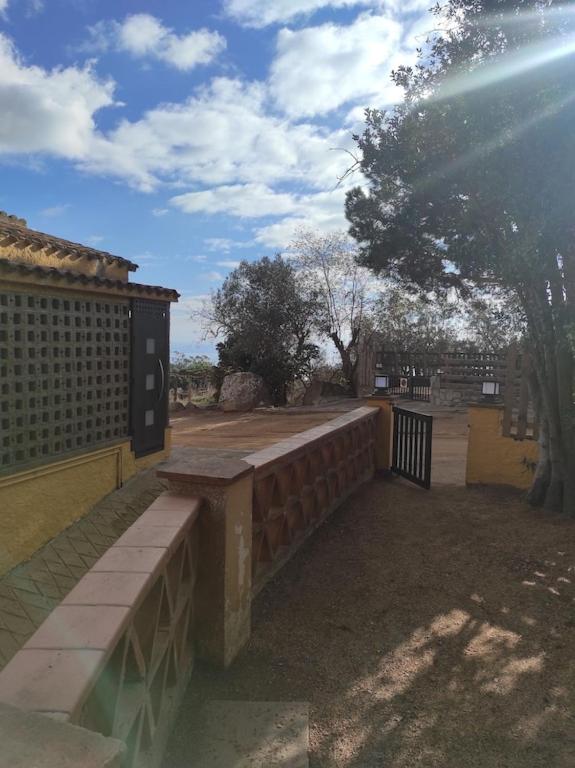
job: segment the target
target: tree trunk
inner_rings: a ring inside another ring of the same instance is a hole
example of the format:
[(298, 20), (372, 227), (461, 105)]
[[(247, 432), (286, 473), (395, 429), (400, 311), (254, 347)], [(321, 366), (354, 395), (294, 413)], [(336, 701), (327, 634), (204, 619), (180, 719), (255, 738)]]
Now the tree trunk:
[(532, 485), (527, 495), (528, 503), (534, 506), (542, 506), (545, 501), (551, 478), (551, 466), (549, 454), (548, 431), (546, 420), (542, 419), (540, 423), (539, 448), (539, 458)]
[(343, 374), (351, 390), (353, 396), (357, 398), (357, 384), (355, 378), (355, 372), (357, 365), (357, 360), (353, 361), (351, 353), (352, 351), (352, 342), (346, 346), (336, 333), (332, 333), (330, 336), (340, 356)]
[(536, 370), (541, 398), (540, 403), (540, 410), (542, 426), (546, 433), (547, 447), (546, 453), (539, 457), (539, 463), (548, 462), (548, 471), (543, 467), (536, 472), (536, 476), (549, 478), (543, 501), (544, 508), (549, 511), (558, 511), (562, 509), (564, 475), (563, 450), (557, 406), (557, 380), (552, 368), (549, 364), (552, 351), (547, 347), (544, 359), (536, 361), (537, 368)]
[(270, 393), (273, 405), (277, 407), (285, 406), (287, 402), (287, 384), (284, 384), (274, 387)]
[(568, 514), (575, 514), (575, 478), (573, 474), (575, 469), (575, 443), (573, 393), (573, 361), (566, 335), (559, 339), (556, 356), (557, 362), (558, 399), (559, 422), (561, 438), (561, 448), (564, 482), (562, 506), (564, 512)]
[(549, 430), (547, 418), (542, 405), (542, 397), (537, 375), (532, 372), (529, 384), (535, 412), (539, 420), (539, 455), (536, 469), (531, 488), (527, 495), (528, 502), (533, 506), (543, 506), (551, 477), (551, 471), (549, 447)]
[[(561, 314), (555, 311), (549, 300), (548, 285), (546, 281), (535, 281), (527, 287), (521, 299), (528, 322), (534, 371), (537, 378), (539, 400), (536, 404), (547, 443), (540, 455), (530, 499), (542, 503), (545, 509), (556, 512), (566, 508), (572, 499), (571, 481), (567, 479), (567, 468), (569, 461), (566, 440), (567, 436), (563, 430), (565, 419), (562, 413), (565, 408), (572, 412), (572, 370), (566, 361), (561, 359), (561, 339), (565, 337), (566, 331), (562, 324)], [(555, 286), (556, 302), (560, 300)], [(564, 487), (567, 481), (569, 488)]]
[(566, 447), (564, 462), (566, 470), (563, 491), (563, 512), (575, 518), (575, 446), (571, 445)]
[(357, 397), (357, 383), (355, 377), (356, 364), (352, 362), (351, 357), (348, 350), (345, 350), (344, 354), (342, 357), (342, 364), (344, 376), (349, 385), (353, 397)]

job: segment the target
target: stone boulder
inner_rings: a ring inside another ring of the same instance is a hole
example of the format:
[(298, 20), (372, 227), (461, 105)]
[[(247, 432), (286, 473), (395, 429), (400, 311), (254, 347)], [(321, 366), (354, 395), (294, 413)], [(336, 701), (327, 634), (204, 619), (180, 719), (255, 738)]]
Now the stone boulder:
[(318, 379), (314, 379), (307, 387), (303, 398), (303, 405), (310, 406), (319, 404), (321, 399), (324, 382)]
[(303, 399), (303, 404), (308, 406), (315, 405), (331, 400), (350, 396), (349, 389), (340, 383), (319, 379), (315, 379), (307, 386)]
[(226, 411), (248, 411), (253, 409), (261, 403), (269, 400), (264, 382), (259, 375), (247, 372), (241, 372), (237, 373), (229, 374), (224, 378), (222, 385), (218, 405), (221, 410)]

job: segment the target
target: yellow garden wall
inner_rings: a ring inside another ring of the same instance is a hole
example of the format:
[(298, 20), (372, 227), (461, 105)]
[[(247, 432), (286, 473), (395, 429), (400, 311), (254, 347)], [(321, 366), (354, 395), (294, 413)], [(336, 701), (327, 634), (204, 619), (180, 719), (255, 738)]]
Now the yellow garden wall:
[(519, 440), (502, 436), (502, 422), (504, 410), (502, 406), (492, 406), (476, 405), (469, 407), (469, 432), (466, 480), (467, 484), (487, 484), (512, 486), (526, 491), (530, 486), (533, 476), (533, 466), (538, 460), (538, 443), (533, 440)]
[(152, 466), (169, 456), (171, 432), (166, 429), (165, 450), (136, 459), (127, 441), (0, 478), (0, 575), (31, 556), (34, 552), (67, 527), (87, 513), (102, 498), (119, 487), (137, 472)]

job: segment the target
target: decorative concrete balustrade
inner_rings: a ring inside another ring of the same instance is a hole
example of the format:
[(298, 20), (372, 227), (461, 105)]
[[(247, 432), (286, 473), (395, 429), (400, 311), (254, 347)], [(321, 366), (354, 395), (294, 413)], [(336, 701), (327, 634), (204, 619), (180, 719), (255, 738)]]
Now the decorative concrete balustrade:
[(247, 641), (250, 633), (252, 597), (295, 551), (310, 533), (363, 482), (370, 480), (376, 469), (384, 470), (389, 467), (391, 427), (391, 403), (388, 399), (373, 400), (375, 407), (358, 408), (320, 426), (301, 433), (240, 459), (181, 453), (179, 459), (157, 474), (169, 481), (172, 492), (200, 497), (206, 502), (199, 523), (201, 544), (198, 569), (197, 614), (197, 641), (199, 655), (215, 664), (228, 666)]
[(57, 719), (118, 739), (126, 745), (125, 766), (157, 765), (177, 706), (191, 675), (194, 653), (194, 589), (197, 561), (199, 500), (166, 493), (159, 497), (104, 555), (50, 615), (24, 647), (0, 673), (0, 701), (23, 710), (48, 714)]
[(313, 530), (362, 483), (372, 478), (376, 465), (376, 453), (375, 449), (378, 411), (373, 408), (359, 408), (318, 427), (306, 431), (245, 457), (244, 461), (254, 467), (252, 522), (252, 585), (256, 593), (293, 553)]
[(122, 766), (159, 766), (168, 732), (181, 697), (190, 679), (195, 651), (206, 660), (227, 667), (250, 638), (252, 596), (278, 570), (320, 523), (361, 484), (389, 466), (392, 406), (388, 400), (372, 400), (374, 407), (358, 409), (241, 459), (215, 457), (182, 450), (178, 459), (157, 473), (171, 485), (116, 542), (74, 588), (0, 674), (0, 702), (28, 712), (46, 714), (65, 724), (82, 725), (88, 750), (90, 730), (111, 738), (109, 745), (92, 745), (93, 762), (68, 762), (69, 768), (106, 768), (97, 755), (112, 752), (117, 765), (119, 744), (126, 745)]

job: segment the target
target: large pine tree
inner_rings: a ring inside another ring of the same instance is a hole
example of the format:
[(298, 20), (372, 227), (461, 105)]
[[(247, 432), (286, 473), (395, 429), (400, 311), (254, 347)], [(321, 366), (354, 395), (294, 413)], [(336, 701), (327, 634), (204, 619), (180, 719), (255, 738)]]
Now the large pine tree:
[(516, 296), (524, 314), (535, 365), (535, 388), (542, 419), (540, 460), (530, 498), (534, 503), (575, 514), (575, 210), (575, 4), (510, 0), (453, 0), (435, 9), (437, 30), (422, 50), (415, 68), (400, 68), (393, 77), (405, 92), (404, 102), (388, 113), (367, 111), (365, 133), (356, 138), (361, 151), (360, 168), (368, 181), (368, 191), (357, 188), (349, 192), (345, 206), (352, 233), (361, 245), (361, 261), (379, 273), (396, 277), (425, 290), (447, 286), (498, 285)]

